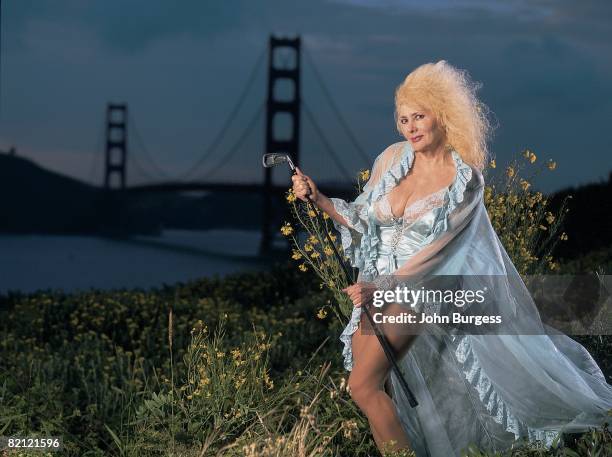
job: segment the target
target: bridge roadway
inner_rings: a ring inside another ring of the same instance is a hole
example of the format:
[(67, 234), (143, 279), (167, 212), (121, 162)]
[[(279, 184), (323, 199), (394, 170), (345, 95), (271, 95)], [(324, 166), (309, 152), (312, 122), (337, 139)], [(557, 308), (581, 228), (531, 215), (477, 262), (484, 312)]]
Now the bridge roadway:
[[(159, 192), (203, 191), (220, 192), (237, 192), (260, 193), (264, 191), (264, 186), (260, 183), (249, 184), (215, 183), (194, 183), (169, 182), (163, 183), (136, 185), (127, 187), (122, 191), (132, 193)], [(338, 186), (322, 184), (318, 187), (326, 196), (333, 197), (342, 198), (346, 200), (353, 200), (357, 195), (357, 187), (352, 188), (344, 186)], [(270, 191), (275, 196), (284, 197), (291, 185), (283, 186), (276, 185), (271, 187)]]

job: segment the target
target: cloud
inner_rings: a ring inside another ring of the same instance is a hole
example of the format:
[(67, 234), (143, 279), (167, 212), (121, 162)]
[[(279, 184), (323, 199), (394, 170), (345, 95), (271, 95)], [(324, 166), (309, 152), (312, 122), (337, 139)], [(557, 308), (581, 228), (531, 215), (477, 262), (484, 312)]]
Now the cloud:
[(194, 0), (183, 0), (179, 2), (144, 0), (98, 1), (66, 0), (59, 2), (52, 0), (20, 0), (3, 5), (6, 10), (6, 16), (11, 18), (11, 34), (20, 44), (27, 40), (27, 35), (32, 32), (31, 25), (47, 21), (49, 28), (64, 26), (75, 28), (87, 27), (87, 33), (96, 33), (102, 42), (117, 51), (131, 54), (136, 53), (157, 42), (187, 34), (209, 39), (230, 29), (237, 28), (246, 18), (241, 15), (246, 0), (225, 0), (221, 2)]
[(383, 10), (396, 13), (419, 11), (440, 14), (455, 14), (463, 12), (484, 11), (499, 14), (512, 15), (516, 18), (541, 18), (552, 14), (552, 5), (546, 1), (539, 2), (532, 0), (508, 0), (502, 1), (480, 0), (430, 0), (426, 1), (418, 0), (330, 0), (336, 3), (366, 8)]
[[(84, 1), (22, 0), (3, 3), (2, 141), (35, 151), (90, 151), (102, 126), (105, 101), (127, 101), (151, 153), (161, 165), (173, 164), (178, 170), (187, 168), (217, 132), (243, 86), (259, 52), (265, 52), (270, 33), (301, 34), (305, 51), (311, 56), (338, 106), (368, 155), (375, 156), (386, 143), (397, 140), (392, 115), (394, 89), (409, 72), (422, 63), (444, 59), (468, 72), (484, 85), (479, 94), (497, 115), (502, 127), (493, 149), (508, 152), (525, 143), (556, 151), (560, 171), (570, 161), (577, 142), (563, 136), (572, 131), (592, 132), (605, 130), (604, 119), (611, 115), (612, 31), (612, 2), (528, 1), (491, 2), (483, 0), (454, 1), (316, 0), (305, 2), (232, 0), (228, 2), (139, 0)], [(354, 152), (316, 83), (309, 59), (303, 58), (302, 95), (345, 161), (352, 161)], [(239, 136), (255, 106), (266, 97), (264, 64), (243, 113), (237, 115), (228, 143)], [(590, 135), (578, 146), (590, 149), (594, 160), (605, 161), (610, 145), (604, 135)], [(302, 150), (322, 150), (303, 116)], [(585, 181), (600, 170), (588, 161), (576, 168), (577, 179)], [(56, 160), (64, 166), (81, 155), (63, 155)], [(312, 161), (313, 172), (333, 173), (333, 168), (320, 166)], [(250, 150), (260, 152), (262, 138), (250, 144)], [(71, 171), (86, 170), (88, 166), (72, 165)], [(45, 164), (54, 160), (48, 153)]]

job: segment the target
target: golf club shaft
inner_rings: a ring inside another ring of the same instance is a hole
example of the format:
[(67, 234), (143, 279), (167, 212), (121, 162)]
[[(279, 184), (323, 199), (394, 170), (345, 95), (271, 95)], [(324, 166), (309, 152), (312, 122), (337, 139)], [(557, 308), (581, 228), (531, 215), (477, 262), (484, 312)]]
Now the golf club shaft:
[[(362, 308), (380, 343), (387, 358), (391, 364), (393, 369), (398, 377), (411, 406), (416, 407), (418, 403), (407, 383), (398, 364), (393, 350), (384, 334), (380, 330), (374, 321), (366, 305), (362, 303)], [(347, 283), (352, 282), (353, 275), (349, 273), (348, 267), (340, 255), (328, 232), (324, 221), (311, 199), (311, 195), (309, 193), (307, 203), (310, 209), (312, 205), (318, 223), (323, 229), (330, 244), (337, 260), (341, 265), (346, 276)]]
[(315, 213), (318, 223), (324, 228), (327, 240), (331, 246), (335, 255), (341, 266), (345, 274), (347, 281), (354, 280), (354, 275), (344, 261), (341, 261), (341, 257), (337, 249), (335, 244), (331, 238), (328, 231), (325, 223), (315, 205), (309, 200), (308, 199), (308, 203), (309, 207), (312, 207), (314, 213)]

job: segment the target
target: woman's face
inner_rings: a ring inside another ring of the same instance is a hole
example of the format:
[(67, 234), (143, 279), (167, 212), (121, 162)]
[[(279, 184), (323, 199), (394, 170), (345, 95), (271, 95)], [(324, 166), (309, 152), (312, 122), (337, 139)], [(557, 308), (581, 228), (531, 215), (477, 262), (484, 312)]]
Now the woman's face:
[(403, 104), (398, 107), (398, 126), (402, 134), (412, 145), (414, 152), (435, 150), (445, 144), (446, 136), (444, 131), (431, 111), (411, 105)]

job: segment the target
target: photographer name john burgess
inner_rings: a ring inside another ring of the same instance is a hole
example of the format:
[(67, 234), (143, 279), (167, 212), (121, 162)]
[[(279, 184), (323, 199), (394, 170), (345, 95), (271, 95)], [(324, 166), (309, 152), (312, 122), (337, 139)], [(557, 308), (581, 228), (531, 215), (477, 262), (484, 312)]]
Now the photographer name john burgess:
[(404, 312), (392, 315), (384, 315), (381, 311), (373, 314), (373, 319), (376, 324), (381, 324), (385, 323), (392, 324), (414, 324), (418, 323), (435, 324), (471, 324), (475, 325), (490, 324), (499, 324), (503, 321), (500, 315), (464, 315), (460, 313), (454, 313), (450, 316), (448, 315), (435, 313), (429, 314), (424, 313), (416, 314)]

